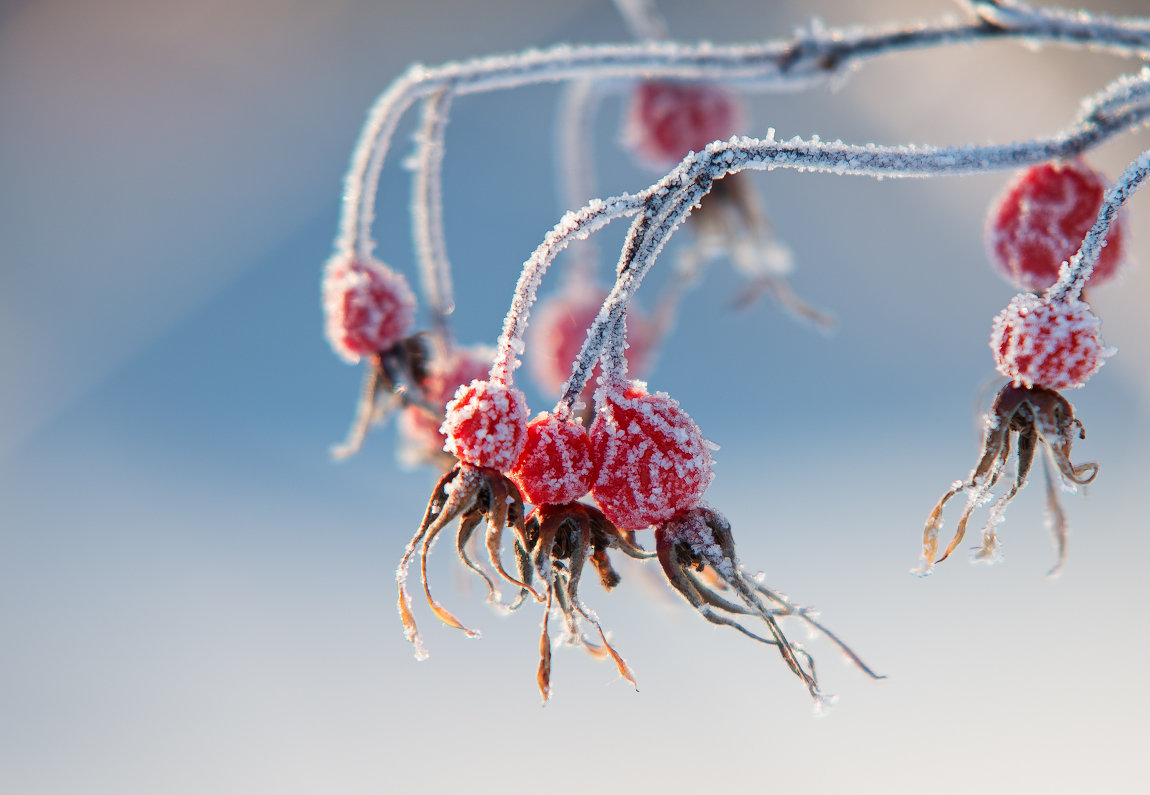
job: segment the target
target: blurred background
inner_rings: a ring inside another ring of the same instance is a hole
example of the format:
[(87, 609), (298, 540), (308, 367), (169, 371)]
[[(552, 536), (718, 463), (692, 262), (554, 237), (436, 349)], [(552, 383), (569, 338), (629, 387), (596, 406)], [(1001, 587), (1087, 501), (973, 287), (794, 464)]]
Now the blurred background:
[[(540, 785), (555, 793), (648, 788), (677, 792), (765, 786), (803, 792), (1134, 791), (1144, 776), (1150, 700), (1141, 607), (1150, 597), (1144, 484), (1150, 476), (1150, 332), (1146, 197), (1130, 206), (1134, 262), (1122, 282), (1093, 294), (1108, 342), (1122, 350), (1073, 400), (1089, 434), (1074, 457), (1102, 463), (1096, 484), (1065, 501), (1073, 535), (1063, 576), (1045, 577), (1053, 562), (1040, 477), (1013, 503), (1002, 531), (1004, 565), (970, 566), (959, 553), (925, 581), (914, 577), (923, 520), (942, 491), (976, 462), (978, 405), (990, 395), (989, 324), (1014, 291), (991, 272), (981, 242), (984, 211), (1008, 176), (901, 182), (777, 172), (754, 177), (759, 194), (797, 258), (796, 291), (840, 320), (830, 338), (795, 323), (769, 302), (732, 312), (738, 277), (719, 266), (693, 295), (648, 382), (676, 397), (720, 448), (709, 500), (731, 519), (745, 566), (822, 617), (888, 680), (868, 681), (823, 640), (808, 644), (840, 705), (821, 719), (775, 652), (701, 620), (645, 570), (625, 566), (621, 588), (584, 592), (640, 679), (636, 694), (610, 665), (556, 645), (553, 701), (541, 710), (534, 680), (540, 614), (530, 606), (507, 619), (492, 613), (444, 546), (432, 560), (439, 598), (485, 636), (472, 642), (416, 606), (431, 659), (416, 663), (395, 615), (394, 567), (420, 516), (434, 476), (396, 465), (394, 427), (375, 432), (358, 458), (332, 463), (327, 450), (345, 434), (362, 374), (334, 357), (322, 338), (317, 281), (335, 233), (342, 174), (369, 103), (405, 67), (562, 42), (624, 41), (627, 32), (608, 0), (426, 0), (421, 3), (279, 0), (8, 0), (0, 9), (0, 792), (13, 793), (494, 793)], [(1105, 55), (1002, 43), (891, 57), (868, 65), (836, 89), (750, 97), (751, 132), (883, 143), (998, 143), (1057, 132), (1076, 116), (1081, 99), (1139, 64)], [(494, 342), (521, 263), (560, 216), (551, 160), (556, 87), (545, 86), (457, 99), (446, 145), (446, 222), (457, 282), (456, 332), (463, 342)], [(835, 26), (960, 15), (955, 2), (911, 0), (660, 3), (677, 38), (730, 41), (787, 36), (815, 16)], [(383, 176), (377, 227), (381, 258), (410, 274), (406, 120)], [(654, 180), (619, 149), (619, 97), (604, 102), (596, 133), (602, 191), (637, 190)], [(1113, 176), (1147, 144), (1141, 132), (1100, 148), (1089, 161)], [(1113, 1), (1093, 9), (1144, 13), (1143, 3)]]

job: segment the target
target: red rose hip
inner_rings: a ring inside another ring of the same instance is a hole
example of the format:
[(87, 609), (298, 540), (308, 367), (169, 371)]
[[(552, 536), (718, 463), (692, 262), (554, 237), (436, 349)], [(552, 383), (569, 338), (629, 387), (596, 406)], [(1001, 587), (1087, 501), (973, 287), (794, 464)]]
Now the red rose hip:
[(541, 413), (528, 424), (525, 446), (510, 476), (520, 489), (525, 502), (535, 505), (559, 505), (577, 500), (590, 490), (594, 470), (590, 439), (585, 428), (571, 418), (564, 419), (549, 413)]
[[(1036, 292), (1046, 290), (1057, 280), (1061, 264), (1077, 252), (1083, 239), (1096, 220), (1108, 186), (1107, 179), (1080, 160), (1065, 163), (1042, 163), (1021, 172), (997, 200), (986, 222), (986, 245), (993, 265), (1003, 278), (1020, 289)], [(1120, 215), (1111, 228), (1089, 281), (1092, 286), (1104, 283), (1117, 274), (1124, 260), (1125, 234), (1123, 221)]]
[(1056, 390), (1080, 387), (1099, 369), (1111, 351), (1105, 347), (1100, 338), (1100, 321), (1087, 304), (1080, 301), (1048, 302), (1033, 294), (1018, 294), (995, 319), (990, 341), (998, 371), (1018, 385)]
[(354, 364), (361, 357), (387, 350), (409, 334), (414, 324), (416, 300), (405, 278), (378, 261), (336, 258), (327, 266), (322, 287), (326, 332), (329, 342), (339, 356)]
[(594, 498), (607, 517), (623, 529), (640, 529), (663, 522), (699, 503), (712, 478), (712, 459), (710, 449), (699, 428), (679, 404), (664, 393), (648, 394), (642, 382), (634, 382), (624, 391), (608, 391), (590, 431), (593, 456), (598, 472), (592, 488)]
[(446, 415), (441, 430), (447, 437), (446, 449), (464, 463), (506, 472), (511, 470), (523, 449), (526, 440), (528, 411), (525, 397), (521, 391), (497, 382), (486, 380), (475, 380), (466, 386), (460, 387), (452, 401), (446, 405)]

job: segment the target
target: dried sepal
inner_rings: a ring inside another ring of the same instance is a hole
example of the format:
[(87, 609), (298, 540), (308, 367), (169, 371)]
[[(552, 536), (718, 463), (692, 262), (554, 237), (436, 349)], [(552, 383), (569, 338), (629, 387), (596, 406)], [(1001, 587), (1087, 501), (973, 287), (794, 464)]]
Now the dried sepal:
[[(621, 676), (637, 689), (637, 682), (628, 664), (610, 642), (596, 614), (581, 601), (578, 589), (585, 563), (591, 562), (605, 588), (612, 589), (620, 580), (607, 558), (607, 550), (617, 549), (635, 559), (649, 559), (653, 555), (636, 546), (630, 534), (617, 528), (597, 508), (578, 502), (565, 505), (539, 505), (529, 516), (526, 526), (527, 550), (530, 554), (533, 569), (544, 583), (547, 596), (540, 643), (540, 660), (537, 679), (544, 704), (550, 696), (551, 652), (549, 617), (552, 607), (557, 605), (563, 617), (569, 641), (580, 645), (593, 656), (600, 658), (610, 656)], [(593, 625), (599, 637), (599, 644), (587, 639), (580, 628), (581, 620)]]
[[(707, 620), (718, 625), (730, 627), (757, 641), (777, 647), (785, 663), (804, 684), (819, 706), (828, 705), (833, 699), (820, 691), (813, 657), (800, 646), (788, 641), (776, 619), (792, 616), (825, 635), (862, 671), (873, 678), (882, 678), (871, 669), (842, 641), (812, 617), (812, 611), (793, 604), (779, 594), (761, 585), (745, 574), (738, 561), (729, 523), (721, 514), (707, 506), (698, 506), (680, 514), (656, 528), (656, 546), (658, 558), (669, 583)], [(723, 597), (704, 581), (704, 572), (709, 572), (738, 597), (737, 603)], [(767, 628), (767, 638), (753, 631), (736, 620), (736, 616), (757, 617)]]
[[(1029, 388), (1008, 383), (999, 392), (986, 418), (983, 444), (978, 462), (965, 481), (956, 481), (937, 503), (929, 515), (923, 533), (921, 566), (915, 572), (922, 575), (929, 574), (934, 564), (946, 559), (962, 541), (973, 512), (991, 499), (993, 489), (1006, 469), (1013, 447), (1017, 444), (1016, 471), (1012, 486), (992, 504), (975, 559), (987, 561), (996, 559), (998, 549), (997, 528), (1009, 504), (1026, 483), (1040, 444), (1057, 469), (1064, 487), (1072, 490), (1093, 480), (1099, 470), (1096, 462), (1076, 465), (1069, 460), (1074, 439), (1085, 437), (1081, 422), (1075, 417), (1072, 405), (1059, 392), (1041, 387)], [(954, 497), (963, 492), (967, 493), (967, 501), (950, 542), (941, 556), (936, 557), (944, 507)], [(1053, 486), (1048, 486), (1047, 493), (1049, 510), (1052, 517), (1059, 551), (1059, 568), (1064, 554), (1066, 528), (1061, 506)]]
[(332, 456), (338, 460), (349, 457), (359, 452), (371, 426), (381, 424), (394, 412), (404, 407), (436, 418), (440, 412), (429, 403), (422, 387), (427, 375), (427, 354), (424, 335), (420, 334), (402, 339), (386, 350), (367, 356), (367, 368), (352, 422), (345, 440), (331, 449)]
[(462, 630), (470, 637), (479, 637), (479, 632), (466, 627), (451, 613), (440, 605), (431, 595), (427, 575), (427, 557), (435, 538), (453, 520), (459, 519), (456, 547), (461, 559), (466, 566), (482, 576), (489, 588), (489, 601), (498, 602), (498, 592), (491, 580), (466, 554), (466, 544), (481, 519), (487, 523), (487, 545), (492, 563), (499, 575), (512, 584), (531, 593), (535, 593), (530, 584), (507, 574), (499, 555), (500, 542), (504, 528), (511, 525), (521, 542), (524, 538), (523, 503), (517, 488), (498, 471), (459, 463), (438, 481), (433, 491), (420, 527), (409, 543), (397, 569), (397, 580), (399, 592), (398, 609), (405, 635), (415, 648), (417, 658), (424, 659), (427, 655), (417, 628), (407, 587), (408, 570), (412, 556), (419, 550), (421, 582), (427, 601), (433, 612), (444, 624)]

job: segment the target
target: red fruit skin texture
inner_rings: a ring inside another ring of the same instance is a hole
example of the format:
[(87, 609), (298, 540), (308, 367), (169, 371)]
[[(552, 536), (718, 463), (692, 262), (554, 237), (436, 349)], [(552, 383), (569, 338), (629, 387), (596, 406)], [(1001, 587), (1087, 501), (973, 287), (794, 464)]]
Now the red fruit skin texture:
[(462, 348), (454, 350), (446, 362), (436, 361), (420, 386), (429, 404), (441, 409), (440, 417), (432, 418), (425, 410), (412, 406), (406, 408), (399, 414), (398, 427), (406, 445), (413, 450), (409, 456), (413, 463), (424, 460), (430, 454), (444, 450), (447, 440), (441, 429), (445, 407), (459, 389), (474, 380), (485, 379), (490, 369), (496, 352), (487, 346), (477, 346), (472, 348)]
[(1012, 380), (1014, 384), (1030, 388), (1037, 386), (1055, 390), (1081, 387), (1102, 365), (1111, 351), (1105, 347), (1100, 337), (1100, 320), (1083, 301), (1047, 302), (1035, 295), (1024, 293), (1017, 296), (995, 319), (990, 341), (998, 372)]
[(678, 162), (691, 151), (702, 151), (711, 141), (728, 139), (743, 126), (743, 114), (741, 104), (735, 96), (717, 84), (667, 81), (646, 81), (637, 85), (631, 97), (624, 133), (624, 143), (643, 161), (655, 169), (664, 170)]
[[(553, 395), (559, 395), (563, 385), (571, 373), (572, 366), (587, 336), (588, 329), (596, 317), (607, 294), (606, 290), (596, 287), (581, 287), (566, 290), (542, 304), (528, 332), (529, 337), (526, 349), (527, 363), (533, 377), (542, 389)], [(629, 371), (636, 374), (643, 373), (650, 359), (655, 339), (655, 329), (645, 315), (631, 308), (627, 314), (627, 335), (628, 347), (625, 353)], [(597, 365), (583, 396), (585, 402), (589, 402), (599, 370)]]
[[(1106, 178), (1079, 160), (1065, 163), (1045, 163), (1034, 166), (1020, 173), (994, 204), (986, 222), (986, 245), (993, 265), (1003, 278), (1019, 289), (1037, 292), (1046, 290), (1057, 280), (1061, 264), (1077, 252), (1085, 235), (1094, 224), (1108, 186)], [(1118, 273), (1124, 261), (1125, 239), (1124, 221), (1121, 215), (1112, 225), (1089, 282), (1093, 287), (1105, 283)]]
[(323, 301), (327, 337), (334, 350), (345, 360), (354, 363), (362, 357), (387, 350), (410, 333), (414, 325), (416, 300), (405, 278), (378, 261), (334, 260), (326, 270), (323, 285)]
[(590, 430), (593, 457), (598, 471), (592, 490), (594, 498), (605, 515), (620, 528), (636, 530), (661, 523), (698, 504), (712, 478), (712, 456), (699, 428), (679, 404), (664, 393), (648, 394), (640, 382), (633, 382), (633, 386), (621, 392), (608, 393)]
[(561, 418), (549, 413), (541, 413), (528, 424), (525, 446), (510, 476), (519, 488), (525, 501), (533, 505), (559, 505), (577, 500), (589, 491), (593, 480), (594, 470), (590, 438), (585, 428), (575, 420)]
[(526, 400), (522, 392), (502, 384), (486, 380), (474, 380), (468, 385), (460, 388), (446, 408), (446, 415), (441, 430), (447, 437), (446, 449), (464, 463), (506, 472), (511, 470), (522, 451), (526, 441), (528, 412)]

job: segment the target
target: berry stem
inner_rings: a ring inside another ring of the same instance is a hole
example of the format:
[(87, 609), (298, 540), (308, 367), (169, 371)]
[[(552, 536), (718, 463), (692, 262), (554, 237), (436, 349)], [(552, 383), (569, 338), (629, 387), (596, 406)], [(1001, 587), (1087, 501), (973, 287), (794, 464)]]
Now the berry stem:
[(1046, 292), (1045, 301), (1064, 303), (1080, 299), (1082, 291), (1092, 272), (1105, 243), (1106, 237), (1122, 206), (1140, 187), (1150, 173), (1150, 150), (1146, 150), (1129, 165), (1112, 188), (1107, 192), (1095, 223), (1087, 233), (1077, 253), (1062, 267), (1058, 281)]
[(430, 306), (435, 339), (441, 356), (446, 356), (453, 346), (453, 338), (448, 319), (454, 308), (450, 261), (447, 254), (443, 218), (442, 191), (442, 169), (445, 135), (453, 93), (448, 86), (424, 100), (422, 123), (417, 139), (417, 166), (413, 177), (411, 218), (413, 227), (413, 234), (424, 292)]
[[(556, 142), (559, 200), (563, 208), (580, 207), (598, 194), (595, 183), (594, 118), (603, 93), (599, 84), (592, 80), (575, 80), (568, 84), (561, 93), (557, 118)], [(569, 255), (569, 262), (564, 271), (564, 279), (567, 284), (589, 284), (594, 282), (598, 262), (600, 258), (598, 247), (588, 238)]]

